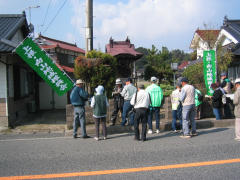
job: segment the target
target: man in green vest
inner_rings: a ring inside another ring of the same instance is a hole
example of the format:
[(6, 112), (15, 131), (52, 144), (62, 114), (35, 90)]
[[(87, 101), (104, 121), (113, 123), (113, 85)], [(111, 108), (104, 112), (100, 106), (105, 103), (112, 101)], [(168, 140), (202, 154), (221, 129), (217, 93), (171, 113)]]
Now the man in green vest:
[(152, 134), (153, 132), (152, 124), (152, 120), (153, 114), (155, 114), (156, 124), (156, 133), (160, 133), (160, 107), (162, 102), (163, 96), (163, 92), (161, 88), (156, 84), (157, 82), (157, 78), (155, 77), (151, 77), (151, 82), (152, 84), (146, 88), (146, 90), (150, 95), (151, 102), (150, 107), (150, 109), (148, 117), (148, 123), (149, 127), (148, 134)]

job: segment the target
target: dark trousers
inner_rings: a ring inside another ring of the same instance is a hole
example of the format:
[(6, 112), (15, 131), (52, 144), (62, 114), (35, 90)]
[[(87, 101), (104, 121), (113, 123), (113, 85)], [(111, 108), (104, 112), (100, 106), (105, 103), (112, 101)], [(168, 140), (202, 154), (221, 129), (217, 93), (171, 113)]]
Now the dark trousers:
[(136, 111), (134, 121), (134, 127), (135, 135), (135, 139), (139, 140), (140, 139), (139, 130), (139, 123), (142, 123), (142, 127), (141, 138), (142, 140), (146, 140), (146, 135), (147, 125), (148, 109), (146, 108), (137, 108)]
[(226, 100), (226, 104), (224, 104), (224, 118), (232, 118), (233, 116), (232, 112), (231, 111), (232, 103), (231, 99), (227, 97)]
[(122, 114), (123, 110), (122, 105), (120, 105), (119, 101), (121, 100), (117, 101), (114, 100), (114, 108), (111, 119), (113, 125), (114, 123), (115, 125), (117, 117), (119, 110)]
[(151, 129), (153, 129), (152, 126), (152, 121), (153, 115), (155, 115), (156, 125), (156, 130), (160, 130), (160, 107), (150, 107), (150, 110), (148, 114), (148, 121), (149, 129), (153, 130)]
[(104, 137), (107, 137), (107, 133), (106, 122), (106, 117), (101, 117), (103, 118), (94, 118), (95, 120), (95, 125), (96, 133), (96, 137), (99, 137), (99, 125), (101, 121), (102, 127), (102, 133)]

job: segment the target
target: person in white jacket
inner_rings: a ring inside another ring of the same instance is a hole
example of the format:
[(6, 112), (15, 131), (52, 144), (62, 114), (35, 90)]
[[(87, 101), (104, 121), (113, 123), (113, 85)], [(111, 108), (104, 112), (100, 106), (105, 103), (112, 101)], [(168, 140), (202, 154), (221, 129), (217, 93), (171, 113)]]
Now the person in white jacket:
[[(144, 90), (144, 85), (139, 85), (138, 90), (133, 96), (130, 102), (131, 105), (134, 106), (135, 112), (134, 122), (135, 140), (139, 140), (146, 141), (147, 119), (148, 115), (148, 110), (151, 100), (150, 101), (150, 96), (148, 92)], [(140, 121), (142, 124), (142, 129), (141, 138), (140, 140), (139, 131), (139, 125)]]

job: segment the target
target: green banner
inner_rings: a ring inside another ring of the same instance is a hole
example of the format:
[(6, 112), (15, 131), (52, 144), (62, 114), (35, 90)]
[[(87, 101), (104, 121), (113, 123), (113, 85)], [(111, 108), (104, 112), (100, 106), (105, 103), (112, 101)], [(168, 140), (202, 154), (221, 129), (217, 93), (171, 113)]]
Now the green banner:
[(211, 84), (216, 82), (216, 65), (215, 56), (215, 52), (214, 50), (210, 50), (208, 51), (204, 51), (203, 54), (203, 58), (204, 74), (204, 78), (207, 91), (207, 95), (212, 96), (214, 92), (212, 88), (211, 89)]
[(16, 53), (34, 70), (35, 70), (40, 77), (53, 88), (56, 93), (61, 96), (61, 95), (65, 94), (68, 90), (72, 89), (74, 85), (70, 78), (64, 73), (66, 72), (61, 71), (56, 65), (43, 50), (41, 50), (37, 44), (35, 44), (31, 38), (26, 38), (21, 45), (19, 45), (16, 49)]

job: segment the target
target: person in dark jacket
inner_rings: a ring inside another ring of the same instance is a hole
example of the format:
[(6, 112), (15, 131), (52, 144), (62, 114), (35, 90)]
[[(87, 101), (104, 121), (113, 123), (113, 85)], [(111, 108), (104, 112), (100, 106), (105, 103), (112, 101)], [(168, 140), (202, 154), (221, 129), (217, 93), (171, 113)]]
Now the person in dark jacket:
[(211, 86), (211, 87), (214, 91), (212, 98), (211, 96), (212, 102), (213, 112), (216, 118), (216, 120), (220, 120), (222, 115), (221, 114), (221, 109), (223, 105), (222, 100), (223, 93), (221, 89), (219, 88), (219, 84), (217, 83), (213, 83)]
[(124, 99), (121, 95), (121, 93), (123, 89), (122, 81), (118, 78), (117, 80), (116, 78), (116, 85), (112, 94), (112, 95), (114, 99), (114, 108), (111, 119), (111, 126), (114, 126), (115, 125), (119, 110), (122, 114), (123, 110), (123, 107)]
[[(224, 72), (222, 73), (221, 74), (221, 82), (220, 87), (224, 90), (225, 94), (231, 94), (232, 92), (233, 85), (231, 81), (227, 78), (227, 74), (228, 73)], [(224, 114), (224, 118), (233, 118), (233, 115), (231, 111), (231, 108), (233, 108), (233, 104), (232, 100), (228, 97), (226, 97), (226, 102), (227, 103), (223, 104)]]
[(82, 138), (89, 138), (89, 137), (86, 132), (86, 128), (85, 109), (85, 101), (89, 100), (88, 99), (88, 94), (83, 88), (83, 86), (84, 82), (80, 79), (79, 78), (76, 82), (76, 86), (73, 89), (70, 95), (70, 99), (71, 103), (74, 107), (74, 113), (73, 132), (73, 138), (77, 138), (77, 130), (80, 124), (81, 128)]

